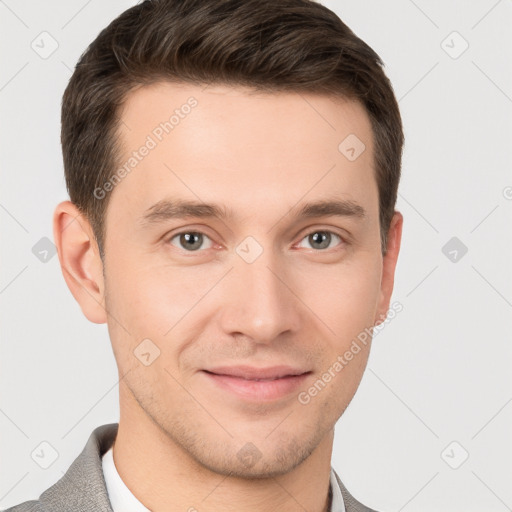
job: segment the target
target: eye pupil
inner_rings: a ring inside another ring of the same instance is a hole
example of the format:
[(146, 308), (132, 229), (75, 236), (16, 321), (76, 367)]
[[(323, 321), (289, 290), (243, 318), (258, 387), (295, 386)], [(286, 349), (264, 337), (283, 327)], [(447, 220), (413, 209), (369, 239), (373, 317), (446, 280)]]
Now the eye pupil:
[(322, 249), (328, 247), (329, 247), (331, 239), (331, 234), (327, 232), (321, 232), (319, 231), (309, 235), (309, 239), (311, 244), (318, 243), (322, 246), (320, 247), (316, 247)]
[(185, 247), (190, 250), (196, 250), (200, 248), (202, 244), (202, 234), (200, 233), (190, 232), (192, 233), (184, 233), (180, 235), (180, 242), (184, 248)]

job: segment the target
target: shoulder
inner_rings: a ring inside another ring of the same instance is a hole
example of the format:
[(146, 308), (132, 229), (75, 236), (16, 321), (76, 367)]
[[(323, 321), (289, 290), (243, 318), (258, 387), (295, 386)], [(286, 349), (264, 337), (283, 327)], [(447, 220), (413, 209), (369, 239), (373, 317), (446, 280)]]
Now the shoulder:
[(60, 479), (41, 494), (38, 500), (29, 500), (0, 512), (68, 512), (72, 511), (89, 512), (112, 512), (102, 470), (102, 456), (112, 445), (118, 431), (118, 423), (100, 425), (91, 434), (83, 450)]
[(43, 512), (42, 506), (38, 500), (31, 500), (22, 503), (10, 508), (4, 510), (1, 512)]

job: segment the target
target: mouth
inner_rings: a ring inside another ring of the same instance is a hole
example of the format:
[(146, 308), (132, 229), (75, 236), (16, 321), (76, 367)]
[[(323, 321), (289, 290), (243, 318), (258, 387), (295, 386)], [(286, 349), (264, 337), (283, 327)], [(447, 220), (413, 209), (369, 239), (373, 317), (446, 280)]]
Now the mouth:
[[(211, 384), (217, 389), (225, 393), (229, 393), (245, 400), (254, 401), (273, 401), (288, 397), (300, 387), (312, 372), (277, 368), (261, 370), (242, 368), (240, 367), (213, 371), (209, 370), (201, 370)], [(232, 375), (236, 373), (239, 375)]]

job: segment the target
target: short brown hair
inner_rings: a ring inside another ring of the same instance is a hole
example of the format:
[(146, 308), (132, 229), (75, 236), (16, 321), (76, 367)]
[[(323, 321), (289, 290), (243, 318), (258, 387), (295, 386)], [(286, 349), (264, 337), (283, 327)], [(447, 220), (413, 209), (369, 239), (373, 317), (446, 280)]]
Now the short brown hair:
[(99, 200), (93, 192), (110, 178), (119, 164), (120, 144), (118, 133), (120, 108), (130, 91), (137, 87), (159, 81), (244, 86), (267, 92), (307, 92), (334, 95), (359, 101), (365, 108), (371, 121), (375, 145), (374, 163), (379, 194), (379, 216), (382, 252), (386, 252), (387, 234), (394, 211), (400, 177), (403, 140), (402, 124), (398, 106), (391, 84), (384, 72), (382, 59), (328, 8), (312, 0), (146, 0), (124, 12), (101, 31), (80, 58), (63, 96), (61, 137), (66, 183), (71, 200), (91, 223), (102, 257), (104, 253), (104, 219), (110, 194)]

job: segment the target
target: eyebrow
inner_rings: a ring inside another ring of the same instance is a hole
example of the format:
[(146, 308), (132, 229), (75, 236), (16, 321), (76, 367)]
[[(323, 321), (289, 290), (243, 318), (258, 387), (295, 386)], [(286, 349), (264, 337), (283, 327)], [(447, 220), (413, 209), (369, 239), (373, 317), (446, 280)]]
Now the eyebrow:
[[(217, 218), (223, 220), (234, 217), (233, 211), (223, 205), (178, 199), (173, 200), (169, 199), (163, 199), (147, 209), (140, 221), (143, 226), (161, 223), (171, 219), (178, 219), (190, 217), (201, 218)], [(293, 217), (298, 218), (312, 218), (328, 216), (351, 217), (359, 219), (363, 219), (367, 217), (366, 211), (362, 206), (351, 200), (332, 199), (334, 200), (320, 200), (304, 204), (300, 209)]]

